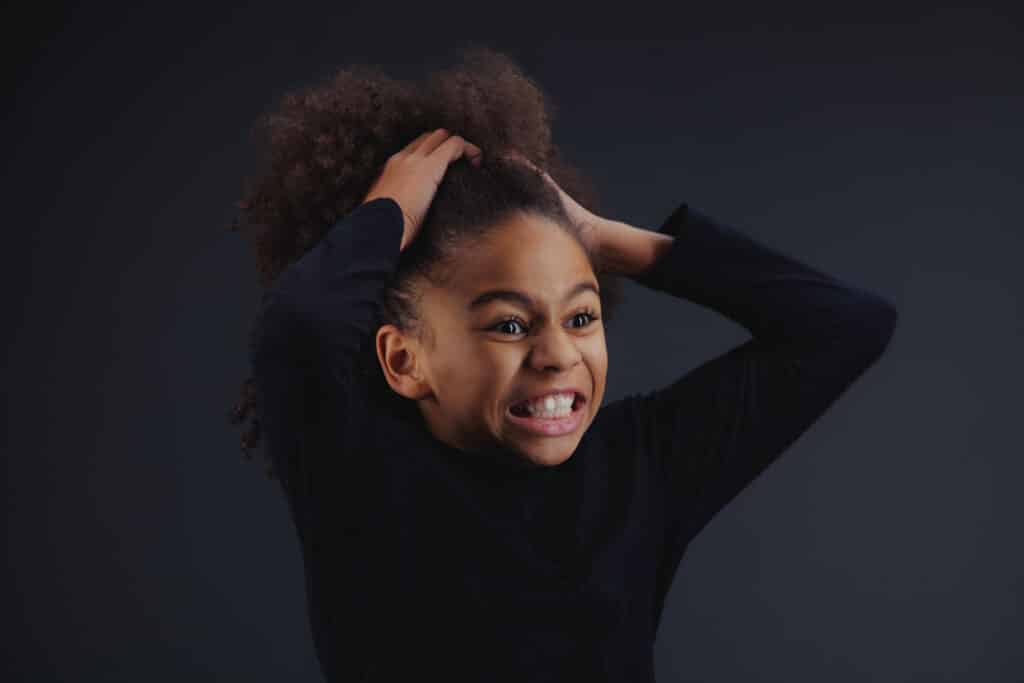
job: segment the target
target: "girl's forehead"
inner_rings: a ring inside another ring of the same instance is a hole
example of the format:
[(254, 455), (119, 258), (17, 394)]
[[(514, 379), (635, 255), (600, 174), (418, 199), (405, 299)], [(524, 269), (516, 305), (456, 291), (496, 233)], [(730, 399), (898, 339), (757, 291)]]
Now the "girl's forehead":
[(464, 257), (468, 264), (477, 266), (476, 270), (488, 273), (498, 271), (521, 272), (548, 268), (559, 269), (589, 267), (589, 261), (583, 247), (574, 236), (568, 233), (566, 229), (548, 219), (536, 217), (520, 217), (507, 220), (465, 252)]
[(488, 284), (526, 283), (540, 286), (546, 283), (553, 285), (568, 279), (579, 279), (580, 275), (592, 273), (591, 263), (581, 245), (571, 236), (556, 228), (558, 235), (549, 230), (525, 230), (504, 232), (501, 239), (490, 241), (462, 254), (456, 269), (456, 284), (461, 289), (471, 289)]
[(588, 263), (584, 261), (581, 265), (549, 271), (539, 268), (515, 268), (507, 264), (493, 269), (476, 268), (450, 283), (444, 294), (449, 303), (468, 315), (486, 310), (496, 302), (503, 302), (529, 309), (543, 309), (550, 306), (555, 308), (583, 300), (588, 296), (599, 297), (599, 284)]
[(571, 287), (584, 280), (596, 281), (588, 256), (580, 243), (562, 227), (546, 218), (524, 215), (518, 215), (499, 224), (484, 237), (469, 244), (458, 253), (443, 287), (442, 296), (464, 308), (483, 293), (492, 290), (515, 290), (529, 294), (537, 301), (555, 300)]

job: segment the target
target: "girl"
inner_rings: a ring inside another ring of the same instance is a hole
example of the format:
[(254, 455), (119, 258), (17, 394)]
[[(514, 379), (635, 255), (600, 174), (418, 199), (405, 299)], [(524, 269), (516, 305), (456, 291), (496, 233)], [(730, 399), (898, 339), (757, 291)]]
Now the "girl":
[[(321, 667), (330, 681), (405, 681), (431, 675), (450, 681), (653, 681), (653, 644), (667, 592), (687, 545), (715, 515), (808, 429), (883, 354), (898, 317), (891, 303), (768, 247), (682, 203), (655, 232), (591, 213), (586, 184), (557, 158), (541, 93), (506, 57), (473, 47), (463, 68), (434, 75), (422, 91), (363, 67), (342, 71), (327, 85), (291, 96), (268, 122), (272, 166), (243, 203), (247, 224), (264, 227), (253, 239), (267, 288), (250, 347), (253, 374), (235, 418), (253, 417), (243, 448), (265, 435), (267, 458), (286, 495), (303, 553), (310, 622)], [(746, 327), (752, 338), (647, 393), (603, 404), (608, 361), (603, 327), (617, 302), (617, 276), (706, 307)]]

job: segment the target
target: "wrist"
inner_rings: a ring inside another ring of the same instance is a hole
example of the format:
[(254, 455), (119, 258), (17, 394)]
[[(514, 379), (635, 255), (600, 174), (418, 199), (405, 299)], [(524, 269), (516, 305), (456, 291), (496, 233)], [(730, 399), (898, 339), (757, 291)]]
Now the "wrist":
[(647, 270), (664, 254), (670, 249), (674, 240), (672, 236), (628, 224), (624, 222), (607, 219), (601, 219), (595, 223), (594, 233), (599, 257), (605, 270), (618, 274), (631, 275), (642, 273)]

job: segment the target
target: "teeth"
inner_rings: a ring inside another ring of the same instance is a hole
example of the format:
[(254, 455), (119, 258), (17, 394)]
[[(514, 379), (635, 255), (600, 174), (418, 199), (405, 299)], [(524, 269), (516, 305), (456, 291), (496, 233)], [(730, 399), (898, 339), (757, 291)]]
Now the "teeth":
[(531, 414), (531, 416), (544, 418), (565, 417), (571, 413), (574, 400), (574, 394), (565, 394), (561, 395), (552, 395), (538, 401), (526, 404), (527, 411)]

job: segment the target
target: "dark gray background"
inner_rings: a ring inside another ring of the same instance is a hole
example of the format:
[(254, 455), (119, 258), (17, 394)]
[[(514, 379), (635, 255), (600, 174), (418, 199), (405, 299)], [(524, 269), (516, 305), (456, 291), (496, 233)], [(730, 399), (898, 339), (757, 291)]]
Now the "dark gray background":
[[(1020, 16), (994, 9), (841, 9), (722, 6), (719, 10), (542, 4), (453, 6), (344, 3), (190, 10), (164, 4), (51, 9), (6, 25), (19, 50), (5, 62), (11, 82), (3, 132), (7, 352), (4, 357), (7, 560), (0, 619), (5, 632), (4, 681), (315, 681), (320, 679), (306, 620), (300, 551), (278, 486), (239, 459), (238, 432), (224, 421), (246, 371), (245, 337), (259, 297), (250, 254), (242, 238), (225, 230), (253, 156), (248, 129), (280, 94), (357, 60), (377, 64), (404, 78), (451, 63), (452, 48), (470, 38), (508, 52), (541, 84), (556, 106), (555, 137), (603, 191), (609, 217), (654, 229), (681, 200), (838, 277), (879, 292), (900, 308), (901, 323), (886, 354), (786, 455), (721, 513), (693, 543), (676, 577), (655, 647), (658, 681), (1018, 681), (1024, 679), (1021, 524), (1021, 255), (1024, 86)], [(661, 385), (748, 336), (741, 327), (703, 308), (630, 284), (622, 317), (608, 332), (610, 375), (607, 400)]]

